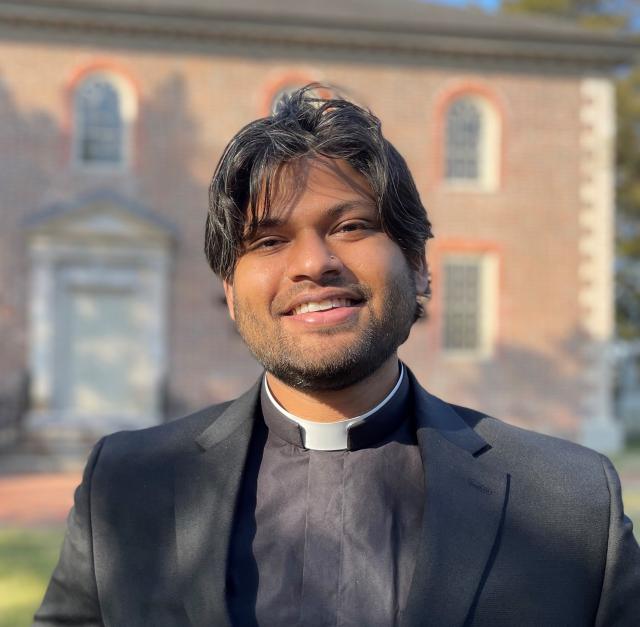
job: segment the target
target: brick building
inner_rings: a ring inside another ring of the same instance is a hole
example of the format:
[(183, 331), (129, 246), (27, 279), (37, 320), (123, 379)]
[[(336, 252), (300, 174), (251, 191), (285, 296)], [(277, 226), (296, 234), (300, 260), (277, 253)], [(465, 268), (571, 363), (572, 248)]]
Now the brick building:
[(408, 159), (437, 235), (427, 246), (434, 291), (427, 321), (417, 323), (401, 354), (430, 392), (512, 422), (610, 450), (618, 446), (621, 434), (611, 406), (611, 371), (605, 348), (613, 333), (612, 294), (614, 97), (609, 74), (634, 53), (630, 43), (547, 20), (500, 17), (403, 0), (332, 0), (290, 3), (285, 0), (71, 0), (56, 2), (30, 1), (0, 3), (0, 424), (21, 424), (24, 433), (43, 442), (70, 437), (93, 439), (102, 432), (148, 425), (238, 394), (260, 373), (228, 318), (220, 284), (207, 267), (202, 251), (207, 185), (223, 146), (244, 123), (268, 112), (277, 93), (314, 80), (332, 83), (381, 117), (386, 134)]

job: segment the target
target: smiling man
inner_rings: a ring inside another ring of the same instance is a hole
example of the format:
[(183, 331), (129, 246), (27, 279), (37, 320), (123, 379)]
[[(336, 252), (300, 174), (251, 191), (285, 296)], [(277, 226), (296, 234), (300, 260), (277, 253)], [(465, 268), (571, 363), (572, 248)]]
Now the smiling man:
[[(260, 217), (243, 239), (243, 250), (231, 275), (226, 278), (224, 284), (230, 311), (244, 340), (267, 372), (267, 380), (275, 394), (302, 415), (324, 422), (339, 420), (377, 401), (391, 389), (398, 377), (397, 349), (407, 338), (417, 310), (416, 294), (427, 290), (427, 272), (423, 253), (416, 252), (415, 268), (411, 267), (402, 250), (383, 230), (381, 220), (371, 188), (366, 179), (343, 160), (307, 155), (291, 163), (280, 165), (274, 177), (270, 212)], [(325, 393), (320, 403), (316, 394), (319, 390)], [(423, 230), (429, 229), (425, 216)], [(361, 386), (363, 394), (353, 394)]]
[(62, 553), (36, 620), (35, 625), (179, 626), (184, 625), (410, 627), (633, 626), (640, 622), (640, 551), (622, 507), (618, 477), (610, 462), (595, 452), (570, 443), (512, 427), (472, 409), (450, 404), (426, 392), (396, 356), (431, 291), (424, 247), (432, 229), (405, 161), (381, 133), (380, 122), (369, 112), (343, 99), (320, 100), (305, 88), (284, 98), (275, 114), (245, 126), (229, 143), (212, 179), (205, 240), (208, 262), (223, 282), (231, 317), (266, 374), (239, 399), (152, 429), (111, 435), (96, 444), (76, 496)]

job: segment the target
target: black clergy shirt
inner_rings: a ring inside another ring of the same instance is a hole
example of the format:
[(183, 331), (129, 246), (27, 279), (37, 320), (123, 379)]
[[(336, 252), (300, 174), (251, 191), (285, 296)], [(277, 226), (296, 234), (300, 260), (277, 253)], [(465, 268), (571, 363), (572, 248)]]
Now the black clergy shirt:
[(390, 627), (398, 624), (408, 595), (418, 549), (424, 502), (424, 476), (409, 399), (409, 382), (406, 372), (394, 393), (375, 412), (350, 427), (343, 450), (313, 450), (306, 447), (305, 429), (291, 419), (269, 394), (264, 381), (261, 400), (264, 421), (256, 423), (237, 507), (229, 555), (227, 602), (234, 625), (333, 627)]

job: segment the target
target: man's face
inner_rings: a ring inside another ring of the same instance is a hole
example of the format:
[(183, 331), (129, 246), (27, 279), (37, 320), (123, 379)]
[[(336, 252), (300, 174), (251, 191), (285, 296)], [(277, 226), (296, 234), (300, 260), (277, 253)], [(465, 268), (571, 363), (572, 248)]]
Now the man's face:
[(319, 158), (302, 160), (282, 168), (275, 179), (270, 212), (255, 234), (248, 238), (236, 266), (232, 281), (224, 284), (229, 310), (246, 344), (266, 370), (289, 386), (309, 390), (339, 390), (364, 379), (391, 357), (408, 336), (416, 312), (416, 290), (425, 290), (427, 280), (426, 263), (416, 270), (410, 269), (400, 247), (381, 230), (371, 190), (365, 178), (343, 161)]

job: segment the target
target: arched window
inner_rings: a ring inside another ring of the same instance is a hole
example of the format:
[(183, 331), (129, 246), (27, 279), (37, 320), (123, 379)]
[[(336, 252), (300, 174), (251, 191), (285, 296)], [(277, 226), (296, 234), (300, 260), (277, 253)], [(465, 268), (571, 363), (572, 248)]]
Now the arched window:
[[(302, 83), (289, 83), (279, 88), (272, 97), (269, 114), (272, 114), (276, 112), (280, 100), (285, 96), (301, 88), (306, 84), (301, 82)], [(331, 96), (331, 92), (325, 89), (310, 89), (309, 94), (313, 97), (326, 98)]]
[(498, 119), (492, 106), (482, 99), (475, 96), (466, 95), (457, 98), (450, 103), (446, 111), (445, 128), (445, 153), (444, 174), (447, 181), (453, 183), (468, 184), (491, 188), (497, 183), (498, 163)]
[(451, 251), (443, 256), (442, 269), (443, 349), (449, 356), (487, 357), (494, 353), (497, 322), (498, 276), (498, 257), (493, 251), (464, 252)]
[[(265, 87), (263, 94), (263, 102), (262, 109), (263, 115), (271, 115), (275, 113), (282, 98), (287, 95), (307, 85), (318, 82), (318, 79), (312, 74), (302, 74), (297, 72), (286, 75), (274, 83), (273, 81)], [(325, 87), (319, 86), (310, 89), (310, 95), (322, 99), (331, 97), (335, 95), (332, 91)]]
[(274, 115), (282, 98), (300, 88), (303, 85), (289, 84), (282, 87), (275, 92), (271, 100), (270, 110), (269, 113)]
[(452, 103), (448, 109), (446, 121), (446, 179), (476, 180), (479, 176), (481, 159), (482, 127), (482, 113), (479, 106), (472, 98), (459, 98)]
[(133, 116), (132, 98), (126, 87), (118, 77), (103, 73), (93, 73), (84, 79), (77, 87), (74, 95), (75, 129), (75, 159), (80, 165), (90, 166), (121, 167), (129, 161), (130, 153), (129, 141), (130, 129)]

